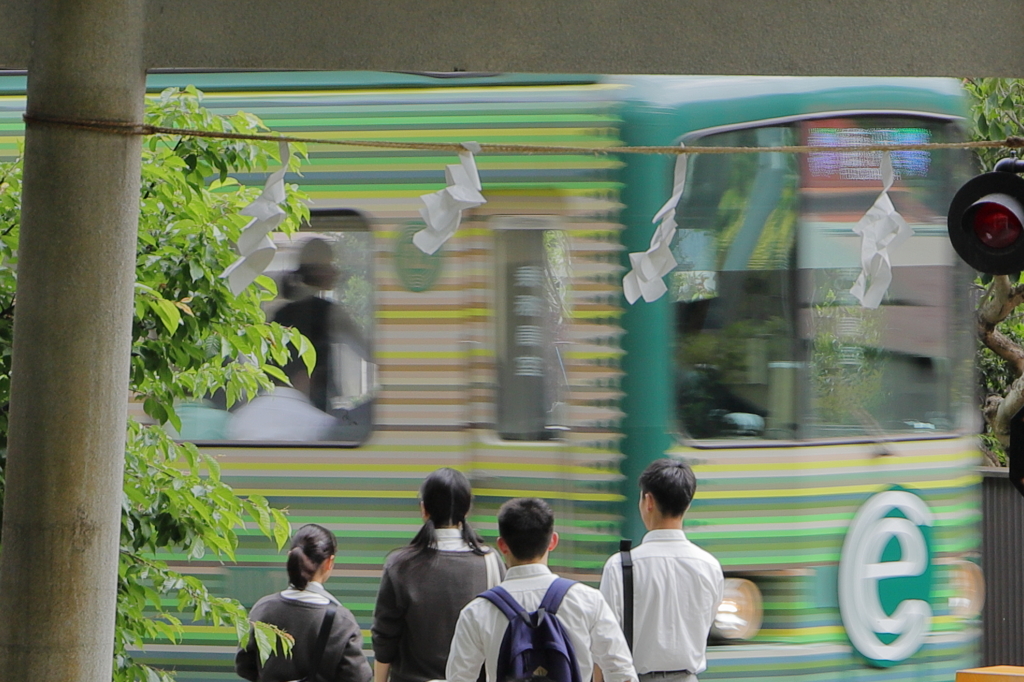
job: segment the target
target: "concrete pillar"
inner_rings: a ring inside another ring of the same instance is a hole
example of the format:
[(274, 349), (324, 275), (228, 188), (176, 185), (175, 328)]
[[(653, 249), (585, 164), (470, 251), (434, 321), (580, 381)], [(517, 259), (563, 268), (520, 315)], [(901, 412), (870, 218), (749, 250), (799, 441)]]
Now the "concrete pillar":
[[(140, 138), (32, 123), (27, 126), (6, 490), (0, 554), (0, 680), (52, 682), (109, 682), (111, 674), (130, 337), (140, 177)], [(38, 116), (140, 122), (143, 112), (145, 75), (143, 60), (144, 1), (140, 0), (39, 0), (36, 4), (34, 39), (28, 79), (28, 112)]]

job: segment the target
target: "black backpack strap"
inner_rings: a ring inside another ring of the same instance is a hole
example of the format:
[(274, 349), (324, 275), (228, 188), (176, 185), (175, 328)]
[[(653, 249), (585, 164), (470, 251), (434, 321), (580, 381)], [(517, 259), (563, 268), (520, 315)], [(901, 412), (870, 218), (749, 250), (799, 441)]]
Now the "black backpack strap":
[(338, 606), (332, 603), (328, 603), (320, 628), (317, 640), (314, 646), (310, 663), (310, 671), (305, 678), (310, 682), (317, 682), (321, 663), (330, 635)]
[(634, 613), (634, 593), (633, 564), (631, 554), (631, 540), (624, 539), (620, 541), (620, 551), (623, 586), (623, 632), (630, 651), (632, 652), (633, 648)]
[(506, 617), (510, 621), (514, 620), (517, 615), (523, 615), (525, 622), (531, 622), (522, 606), (505, 590), (500, 586), (496, 586), (482, 593), (478, 596), (489, 601), (502, 611)]
[(565, 595), (571, 587), (578, 583), (569, 579), (558, 577), (549, 587), (538, 609), (544, 609), (546, 613), (556, 614), (559, 607)]

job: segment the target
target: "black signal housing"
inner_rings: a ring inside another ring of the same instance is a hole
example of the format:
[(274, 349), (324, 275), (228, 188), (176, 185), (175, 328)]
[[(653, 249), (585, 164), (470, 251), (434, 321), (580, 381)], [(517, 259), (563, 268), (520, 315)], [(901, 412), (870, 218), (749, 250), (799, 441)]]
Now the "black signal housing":
[(1019, 161), (1012, 159), (1012, 164), (999, 163), (1006, 169), (979, 175), (965, 183), (953, 198), (946, 218), (950, 241), (959, 256), (968, 264), (980, 272), (995, 275), (1008, 275), (1024, 271), (1024, 179), (1015, 174)]

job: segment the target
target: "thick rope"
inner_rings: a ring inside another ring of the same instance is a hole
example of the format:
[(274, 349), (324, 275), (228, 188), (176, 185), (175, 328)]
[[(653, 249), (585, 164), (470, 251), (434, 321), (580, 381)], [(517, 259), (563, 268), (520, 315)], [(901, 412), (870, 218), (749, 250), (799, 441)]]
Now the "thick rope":
[[(938, 150), (943, 149), (1024, 148), (1024, 138), (1012, 136), (1001, 140), (906, 144), (871, 144), (842, 147), (823, 145), (796, 145), (757, 147), (698, 146), (694, 147), (670, 146), (628, 146), (586, 147), (480, 143), (481, 153), (544, 154), (590, 154), (597, 155), (620, 154), (726, 154), (774, 152), (787, 153)], [(288, 142), (382, 149), (436, 151), (457, 153), (467, 151), (461, 143), (448, 143), (399, 142), (378, 140), (345, 140), (273, 134), (254, 134), (210, 131), (156, 126), (148, 124), (98, 120), (74, 119), (26, 114), (22, 116), (27, 125), (39, 124), (129, 136), (161, 135), (268, 142)]]

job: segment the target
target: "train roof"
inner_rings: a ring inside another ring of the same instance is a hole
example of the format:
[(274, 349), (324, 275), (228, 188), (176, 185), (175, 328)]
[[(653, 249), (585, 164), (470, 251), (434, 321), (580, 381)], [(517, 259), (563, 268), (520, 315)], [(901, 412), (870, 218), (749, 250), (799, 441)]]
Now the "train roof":
[[(200, 71), (168, 70), (150, 73), (147, 78), (147, 90), (157, 91), (174, 86), (194, 85), (199, 89), (220, 92), (254, 90), (308, 90), (465, 87), (499, 86), (576, 85), (598, 83), (625, 85), (623, 98), (629, 101), (642, 101), (657, 107), (677, 107), (736, 100), (754, 100), (768, 96), (787, 102), (841, 100), (863, 101), (871, 93), (875, 99), (900, 101), (919, 107), (928, 104), (946, 113), (962, 113), (959, 108), (952, 112), (949, 102), (961, 97), (959, 82), (954, 79), (931, 78), (711, 76), (598, 76), (594, 75), (449, 72), (410, 73), (349, 71)], [(25, 71), (0, 71), (0, 94), (20, 94), (25, 92), (27, 77)]]
[(633, 144), (674, 144), (687, 134), (711, 128), (777, 119), (845, 113), (921, 113), (950, 118), (961, 118), (967, 116), (967, 103), (960, 82), (954, 79), (937, 78), (812, 77), (712, 76), (608, 76), (601, 81), (622, 86), (616, 97), (624, 102), (622, 116), (636, 124), (655, 117), (661, 122), (656, 126), (636, 130), (644, 139), (629, 141)]
[[(545, 74), (415, 73), (279, 71), (261, 72), (166, 71), (148, 74), (147, 87), (153, 93), (168, 87), (192, 85), (206, 92), (229, 97), (236, 94), (244, 99), (237, 105), (248, 110), (259, 109), (262, 93), (295, 94), (336, 93), (348, 104), (371, 104), (383, 96), (394, 106), (394, 97), (408, 97), (408, 103), (435, 107), (497, 100), (511, 104), (528, 101), (546, 92), (556, 97), (602, 102), (623, 125), (622, 141), (629, 145), (673, 145), (711, 130), (781, 119), (866, 113), (923, 113), (952, 119), (967, 116), (967, 103), (960, 82), (954, 79), (924, 78), (713, 76), (606, 76)], [(22, 98), (26, 85), (25, 72), (0, 72), (0, 96)], [(295, 106), (296, 102), (278, 98), (271, 107)], [(320, 101), (323, 106), (343, 103)]]

